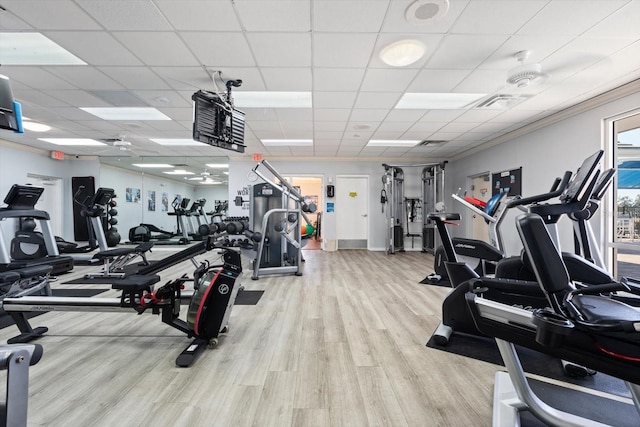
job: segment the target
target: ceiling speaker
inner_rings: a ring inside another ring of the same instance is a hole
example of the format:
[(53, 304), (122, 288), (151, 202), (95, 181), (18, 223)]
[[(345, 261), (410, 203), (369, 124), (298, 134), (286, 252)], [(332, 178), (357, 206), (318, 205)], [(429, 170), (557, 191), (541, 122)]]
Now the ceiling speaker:
[(449, 0), (416, 0), (410, 4), (406, 10), (405, 17), (408, 22), (415, 25), (421, 25), (433, 22), (445, 15), (449, 7)]

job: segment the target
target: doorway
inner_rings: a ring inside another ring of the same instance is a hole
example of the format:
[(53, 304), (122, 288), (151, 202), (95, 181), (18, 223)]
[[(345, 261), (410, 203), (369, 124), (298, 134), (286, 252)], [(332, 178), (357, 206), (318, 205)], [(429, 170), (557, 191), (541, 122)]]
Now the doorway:
[(358, 175), (336, 175), (336, 182), (335, 192), (336, 202), (336, 212), (338, 249), (368, 249), (369, 214), (369, 177)]
[(62, 236), (63, 215), (62, 210), (62, 179), (57, 177), (52, 177), (33, 174), (27, 174), (28, 183), (26, 184), (44, 188), (43, 192), (35, 206), (35, 209), (44, 211), (50, 214), (50, 227), (55, 236)]
[[(293, 186), (299, 188), (302, 196), (307, 205), (315, 204), (317, 210), (313, 213), (306, 213), (306, 214), (314, 228), (313, 232), (309, 235), (303, 238), (303, 249), (308, 250), (321, 250), (321, 219), (322, 213), (320, 210), (323, 205), (323, 181), (324, 177), (321, 175), (296, 175), (282, 177)], [(303, 229), (302, 236), (306, 235), (306, 223), (303, 219), (300, 224)]]
[[(490, 174), (487, 172), (482, 174), (470, 177), (471, 181), (471, 197), (487, 202), (490, 198), (492, 193), (491, 190), (491, 183)], [(478, 240), (489, 242), (489, 227), (485, 219), (479, 215), (473, 214), (472, 217), (472, 238)]]

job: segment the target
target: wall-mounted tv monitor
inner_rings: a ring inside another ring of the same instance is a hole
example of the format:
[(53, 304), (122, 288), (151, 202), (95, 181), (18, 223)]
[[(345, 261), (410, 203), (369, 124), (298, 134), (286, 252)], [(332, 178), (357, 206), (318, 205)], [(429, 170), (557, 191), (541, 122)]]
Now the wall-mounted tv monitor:
[(22, 115), (20, 103), (14, 100), (13, 94), (9, 78), (3, 75), (0, 75), (0, 129), (12, 130), (19, 133), (23, 133), (22, 122)]
[(193, 140), (217, 147), (242, 153), (245, 151), (244, 134), (245, 113), (236, 109), (223, 100), (218, 94), (211, 92), (201, 90), (193, 94), (194, 108)]

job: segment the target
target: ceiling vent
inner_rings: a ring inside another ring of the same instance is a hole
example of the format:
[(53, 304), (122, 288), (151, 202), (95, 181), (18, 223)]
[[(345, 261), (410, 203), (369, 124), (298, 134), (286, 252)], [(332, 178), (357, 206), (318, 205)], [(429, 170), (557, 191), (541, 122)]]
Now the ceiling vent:
[(434, 146), (441, 145), (447, 142), (449, 142), (445, 140), (422, 140), (421, 142), (416, 145), (416, 147), (421, 146)]
[(530, 95), (523, 95), (501, 94), (497, 94), (489, 97), (477, 104), (474, 108), (495, 109), (507, 109), (512, 107), (518, 104), (531, 97)]
[(449, 0), (416, 0), (410, 4), (406, 10), (405, 17), (408, 22), (414, 25), (421, 25), (434, 22), (446, 14), (449, 8)]

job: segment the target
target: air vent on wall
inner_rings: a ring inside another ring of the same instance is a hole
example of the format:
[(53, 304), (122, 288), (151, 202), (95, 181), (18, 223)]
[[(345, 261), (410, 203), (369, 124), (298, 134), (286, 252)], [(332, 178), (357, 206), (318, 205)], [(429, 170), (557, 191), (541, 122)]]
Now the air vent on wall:
[(500, 94), (495, 94), (477, 104), (474, 108), (501, 109), (506, 109), (518, 104), (531, 97), (528, 95), (522, 95)]

